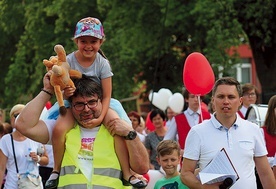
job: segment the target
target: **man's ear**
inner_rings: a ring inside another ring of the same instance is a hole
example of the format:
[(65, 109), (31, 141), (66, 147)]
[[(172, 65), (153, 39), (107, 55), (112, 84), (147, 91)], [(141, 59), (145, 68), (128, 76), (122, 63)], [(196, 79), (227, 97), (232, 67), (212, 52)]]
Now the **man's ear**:
[(243, 99), (243, 97), (240, 97), (239, 102), (240, 100), (240, 105), (242, 105)]
[(160, 163), (160, 159), (157, 155), (156, 159), (159, 164), (160, 166), (161, 164)]

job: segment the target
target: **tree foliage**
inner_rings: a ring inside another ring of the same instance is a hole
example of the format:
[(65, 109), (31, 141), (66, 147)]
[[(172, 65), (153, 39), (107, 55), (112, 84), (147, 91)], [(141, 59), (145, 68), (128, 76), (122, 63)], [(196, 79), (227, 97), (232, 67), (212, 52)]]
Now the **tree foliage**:
[[(265, 92), (275, 91), (276, 85), (271, 83), (274, 79), (273, 74), (276, 70), (275, 35), (275, 2), (271, 0), (266, 1), (266, 5), (262, 5), (262, 0), (251, 1), (227, 0), (214, 1), (206, 0), (191, 1), (181, 0), (126, 1), (110, 0), (79, 1), (75, 0), (45, 0), (37, 1), (27, 0), (23, 1), (17, 0), (12, 1), (0, 0), (0, 39), (1, 80), (3, 84), (0, 93), (0, 104), (2, 108), (8, 108), (17, 103), (26, 103), (37, 94), (42, 86), (42, 77), (46, 71), (42, 61), (54, 54), (53, 48), (55, 44), (62, 44), (65, 48), (67, 53), (74, 51), (76, 47), (71, 39), (73, 35), (77, 21), (84, 17), (89, 16), (97, 17), (103, 22), (106, 38), (102, 48), (110, 61), (114, 73), (113, 82), (113, 96), (118, 99), (130, 97), (137, 89), (142, 84), (146, 83), (147, 87), (146, 91), (152, 90), (156, 91), (162, 88), (167, 88), (174, 92), (179, 92), (183, 85), (182, 74), (185, 58), (192, 52), (202, 52), (208, 59), (217, 77), (220, 71), (224, 76), (231, 75), (231, 66), (238, 61), (236, 56), (230, 58), (226, 50), (233, 46), (237, 46), (242, 43), (249, 43), (253, 51), (259, 78)], [(224, 66), (224, 70), (219, 70), (218, 66)]]
[(262, 94), (263, 102), (268, 103), (269, 98), (274, 94), (276, 94), (276, 82), (274, 82), (274, 75), (276, 72), (276, 2), (272, 0), (265, 1), (265, 6), (261, 0), (255, 1), (246, 0), (242, 1), (236, 0), (234, 2), (234, 7), (237, 12), (237, 17), (243, 28), (248, 37), (250, 45), (252, 49), (253, 54), (256, 65), (256, 69), (262, 86)]

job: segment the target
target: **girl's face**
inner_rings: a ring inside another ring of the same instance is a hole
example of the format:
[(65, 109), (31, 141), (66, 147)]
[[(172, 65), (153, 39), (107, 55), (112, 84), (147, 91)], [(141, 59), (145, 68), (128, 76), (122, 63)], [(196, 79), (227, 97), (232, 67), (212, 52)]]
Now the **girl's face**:
[(82, 55), (85, 58), (91, 58), (95, 57), (103, 42), (103, 40), (95, 37), (87, 36), (83, 36), (76, 39), (75, 40), (76, 44), (78, 48), (78, 50)]

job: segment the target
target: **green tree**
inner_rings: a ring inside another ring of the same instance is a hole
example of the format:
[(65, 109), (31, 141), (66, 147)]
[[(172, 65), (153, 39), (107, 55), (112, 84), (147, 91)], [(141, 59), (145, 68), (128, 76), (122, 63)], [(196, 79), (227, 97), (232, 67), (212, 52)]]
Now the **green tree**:
[(252, 1), (248, 0), (238, 1), (240, 0), (234, 0), (234, 7), (237, 12), (237, 17), (243, 28), (248, 37), (250, 45), (252, 50), (255, 63), (259, 79), (262, 86), (263, 98), (264, 103), (268, 103), (269, 98), (274, 94), (276, 94), (276, 84), (275, 80), (276, 66), (276, 2), (272, 0), (266, 0), (265, 2), (261, 0)]
[(6, 98), (4, 94), (6, 88), (10, 87), (9, 85), (5, 85), (5, 77), (9, 69), (9, 67), (14, 60), (17, 48), (16, 46), (18, 41), (24, 30), (24, 20), (22, 15), (24, 15), (24, 9), (21, 8), (25, 4), (19, 0), (10, 1), (6, 0), (2, 0), (0, 3), (0, 45), (1, 49), (0, 54), (0, 75), (1, 73), (0, 83), (2, 83), (2, 87), (0, 89), (0, 109), (5, 107)]
[(98, 17), (103, 23), (105, 30), (106, 40), (102, 47), (110, 62), (114, 73), (113, 82), (113, 97), (120, 99), (130, 97), (140, 84), (146, 83), (147, 91), (152, 90), (157, 91), (161, 88), (167, 88), (174, 92), (180, 92), (183, 85), (182, 74), (185, 59), (191, 53), (197, 51), (203, 53), (210, 62), (217, 77), (219, 72), (218, 66), (223, 66), (222, 74), (226, 76), (232, 74), (230, 68), (239, 61), (236, 56), (230, 58), (227, 51), (230, 47), (249, 42), (253, 51), (259, 78), (265, 94), (275, 91), (275, 81), (273, 84), (275, 69), (275, 1), (267, 0), (265, 5), (261, 4), (261, 0), (252, 1), (224, 0), (219, 1), (201, 0), (196, 1), (172, 0), (136, 1), (132, 0), (124, 1), (112, 0), (108, 1), (102, 0), (87, 1), (63, 0), (22, 1), (16, 0), (12, 1), (0, 0), (0, 22), (1, 71), (2, 77), (0, 81), (6, 84), (0, 90), (0, 99), (1, 107), (10, 107), (16, 103), (25, 103), (38, 93), (42, 85), (41, 80), (46, 70), (42, 63), (42, 59), (47, 59), (54, 54), (53, 48), (55, 44), (63, 44), (67, 53), (73, 52), (76, 48), (71, 38), (74, 32), (76, 22), (82, 18), (88, 16)]
[[(6, 107), (10, 107), (17, 103), (27, 103), (32, 97), (38, 93), (42, 85), (41, 80), (46, 71), (45, 67), (42, 63), (42, 59), (47, 59), (54, 54), (53, 48), (55, 44), (59, 43), (65, 46), (68, 53), (76, 49), (75, 48), (72, 38), (76, 22), (84, 16), (89, 15), (89, 11), (93, 11), (97, 17), (97, 12), (93, 5), (96, 1), (74, 2), (69, 3), (66, 1), (55, 1), (46, 0), (42, 1), (24, 1), (24, 3), (12, 3), (9, 1), (1, 1), (3, 4), (7, 13), (3, 13), (2, 17), (6, 19), (4, 27), (9, 27), (9, 22), (8, 18), (10, 13), (9, 10), (13, 10), (13, 14), (19, 13), (13, 18), (21, 21), (22, 30), (18, 31), (18, 29), (8, 30), (11, 36), (18, 34), (13, 45), (17, 49), (11, 56), (15, 57), (7, 63), (10, 65), (5, 78), (5, 99), (2, 106)], [(15, 10), (15, 9), (20, 7), (21, 12)]]

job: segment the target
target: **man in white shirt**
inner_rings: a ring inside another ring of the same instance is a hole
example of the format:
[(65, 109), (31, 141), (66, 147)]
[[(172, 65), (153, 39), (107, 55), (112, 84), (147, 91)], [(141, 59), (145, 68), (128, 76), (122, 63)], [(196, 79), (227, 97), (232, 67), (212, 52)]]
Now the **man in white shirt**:
[(276, 182), (266, 156), (267, 152), (263, 137), (258, 126), (255, 124), (241, 118), (237, 115), (237, 111), (241, 103), (241, 87), (239, 83), (236, 79), (229, 77), (225, 77), (217, 80), (213, 89), (212, 96), (212, 102), (215, 107), (216, 112), (212, 115), (211, 119), (193, 127), (190, 131), (187, 137), (183, 158), (183, 162), (181, 172), (181, 181), (190, 188), (218, 188), (223, 182), (219, 182), (211, 184), (202, 184), (201, 182), (194, 173), (198, 165), (200, 171), (205, 168), (208, 164), (223, 147), (226, 151), (240, 178), (231, 186), (231, 189), (239, 189), (244, 188), (257, 189), (256, 180), (254, 169), (256, 167), (264, 189), (276, 189)]

